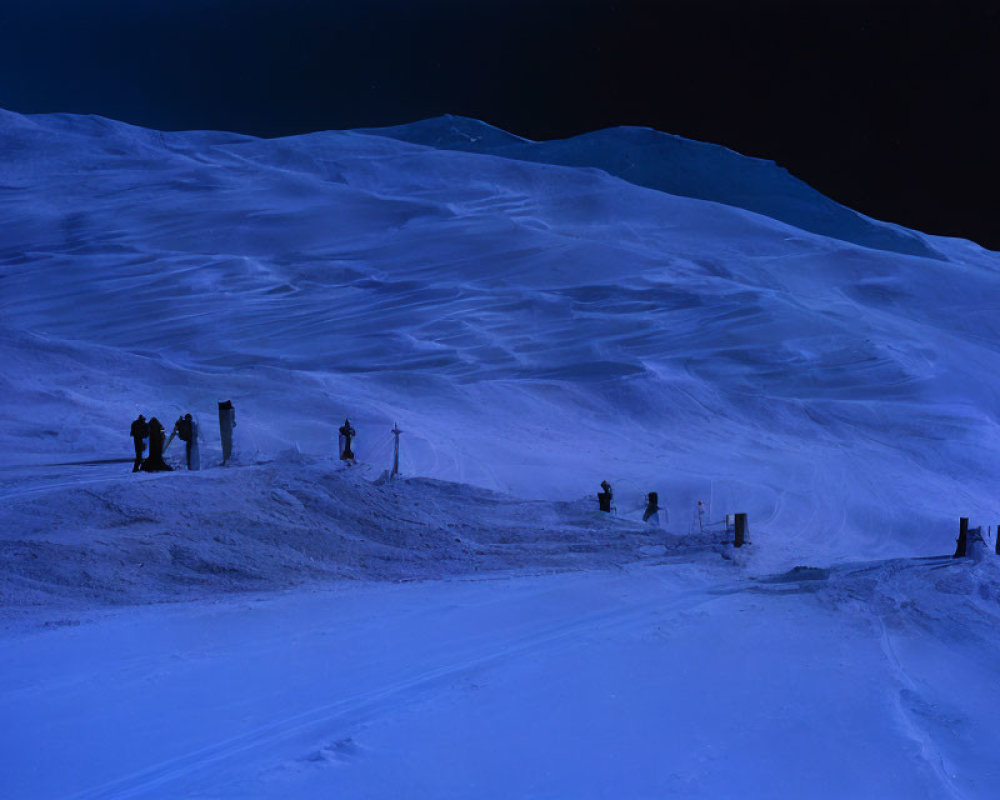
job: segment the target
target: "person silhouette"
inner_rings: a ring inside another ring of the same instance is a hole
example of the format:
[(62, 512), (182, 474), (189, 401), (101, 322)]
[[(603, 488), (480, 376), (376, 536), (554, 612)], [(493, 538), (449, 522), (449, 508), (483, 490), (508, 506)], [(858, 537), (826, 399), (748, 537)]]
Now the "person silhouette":
[(658, 492), (649, 492), (647, 495), (647, 505), (643, 515), (643, 521), (646, 522), (653, 518), (654, 524), (659, 524), (659, 515), (660, 507), (658, 503)]
[(186, 465), (188, 470), (192, 469), (193, 420), (190, 413), (178, 419), (175, 425), (178, 438), (185, 443), (185, 453)]
[(601, 511), (608, 513), (612, 512), (612, 503), (613, 493), (612, 488), (609, 482), (605, 480), (601, 482), (602, 492), (598, 493), (599, 507)]
[(173, 469), (163, 461), (163, 449), (165, 438), (164, 428), (155, 416), (149, 419), (149, 454), (142, 466), (143, 471), (151, 472), (160, 471), (170, 471)]
[(350, 463), (355, 463), (355, 456), (352, 449), (352, 441), (356, 434), (355, 430), (351, 425), (349, 419), (345, 418), (345, 424), (339, 428), (340, 440), (339, 439), (340, 448), (340, 460)]
[(133, 472), (139, 471), (142, 465), (143, 456), (146, 446), (145, 440), (149, 435), (149, 427), (143, 414), (139, 414), (137, 418), (132, 422), (131, 427), (130, 434), (133, 439), (135, 451), (135, 459), (133, 468)]

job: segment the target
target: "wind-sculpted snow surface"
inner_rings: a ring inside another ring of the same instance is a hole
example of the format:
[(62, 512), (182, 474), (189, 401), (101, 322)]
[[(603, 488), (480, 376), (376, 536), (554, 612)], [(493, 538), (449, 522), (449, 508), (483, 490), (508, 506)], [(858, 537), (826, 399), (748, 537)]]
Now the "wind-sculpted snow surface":
[[(93, 117), (19, 115), (0, 113), (0, 360), (0, 448), (6, 492), (36, 481), (28, 467), (69, 484), (80, 470), (46, 465), (129, 456), (128, 423), (139, 410), (169, 422), (187, 410), (201, 417), (205, 464), (218, 457), (214, 404), (231, 398), (237, 409), (237, 461), (266, 460), (291, 447), (311, 456), (331, 456), (343, 417), (353, 419), (361, 460), (388, 467), (392, 422), (403, 427), (403, 472), (556, 500), (591, 495), (606, 477), (632, 511), (646, 491), (657, 490), (676, 532), (689, 531), (698, 498), (714, 520), (745, 510), (763, 550), (782, 559), (937, 553), (949, 549), (958, 515), (992, 519), (998, 449), (998, 325), (994, 299), (1000, 296), (1000, 258), (967, 242), (938, 239), (853, 216), (869, 233), (855, 236), (832, 217), (834, 239), (786, 224), (827, 215), (830, 202), (802, 185), (779, 201), (803, 213), (758, 215), (792, 179), (727, 151), (629, 130), (602, 132), (575, 144), (533, 145), (496, 132), (489, 153), (463, 152), (371, 134), (327, 132), (274, 140), (211, 132), (160, 133)], [(613, 165), (639, 147), (672, 157), (642, 155), (654, 181)], [(506, 147), (522, 148), (568, 166), (504, 157)], [(702, 187), (713, 202), (669, 193), (692, 194), (666, 177)]]
[(598, 169), (638, 185), (677, 195), (719, 202), (754, 211), (810, 232), (877, 249), (930, 257), (944, 257), (923, 237), (895, 225), (874, 221), (829, 199), (772, 162), (742, 155), (723, 147), (638, 127), (620, 127), (593, 132), (563, 140), (535, 142), (512, 135), (476, 120), (448, 115), (411, 124), (366, 130), (366, 132), (443, 149), (485, 153), (527, 161)]

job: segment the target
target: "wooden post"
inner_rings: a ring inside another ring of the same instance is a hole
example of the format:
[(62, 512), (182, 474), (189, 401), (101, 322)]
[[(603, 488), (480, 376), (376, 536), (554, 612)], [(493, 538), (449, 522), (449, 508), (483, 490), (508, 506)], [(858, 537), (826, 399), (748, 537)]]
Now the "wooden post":
[(398, 427), (398, 422), (395, 422), (392, 431), (394, 438), (394, 448), (393, 465), (390, 478), (399, 475), (399, 437), (402, 432)]
[(658, 492), (649, 492), (647, 495), (647, 506), (644, 512), (643, 518), (643, 522), (648, 521), (653, 515), (657, 514), (660, 509), (658, 505)]
[(735, 513), (735, 533), (734, 544), (736, 548), (743, 546), (745, 543), (746, 535), (747, 513)]
[(969, 518), (965, 517), (960, 517), (960, 531), (954, 556), (954, 558), (965, 557), (966, 553), (968, 533), (968, 528)]
[(995, 551), (997, 555), (1000, 555), (1000, 524), (997, 528), (996, 538), (996, 542)]

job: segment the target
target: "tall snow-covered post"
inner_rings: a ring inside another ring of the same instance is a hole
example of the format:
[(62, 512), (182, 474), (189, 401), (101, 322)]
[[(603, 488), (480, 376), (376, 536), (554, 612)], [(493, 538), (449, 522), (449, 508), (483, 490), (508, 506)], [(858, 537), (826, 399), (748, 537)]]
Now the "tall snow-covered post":
[(222, 464), (224, 467), (230, 460), (232, 455), (233, 435), (233, 430), (236, 426), (234, 405), (228, 400), (218, 404), (223, 459)]
[(394, 438), (394, 445), (393, 464), (390, 478), (399, 475), (399, 437), (402, 432), (398, 427), (398, 422), (395, 422), (392, 431)]
[(968, 534), (968, 528), (969, 518), (965, 517), (960, 517), (960, 531), (954, 556), (954, 558), (965, 557), (966, 553)]

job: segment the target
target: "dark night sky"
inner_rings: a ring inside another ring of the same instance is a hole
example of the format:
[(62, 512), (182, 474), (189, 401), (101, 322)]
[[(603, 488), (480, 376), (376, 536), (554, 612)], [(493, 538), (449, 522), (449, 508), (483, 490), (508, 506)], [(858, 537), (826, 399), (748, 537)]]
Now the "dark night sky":
[(560, 137), (618, 124), (646, 125), (774, 160), (825, 193), (865, 213), (934, 233), (964, 236), (999, 250), (1000, 120), (1000, 5), (996, 1), (794, 0), (399, 0), (162, 0), (154, 5), (140, 0), (0, 0), (0, 106), (19, 112), (67, 111), (97, 114), (162, 129), (215, 128), (272, 136), (322, 129), (394, 124), (449, 112), (476, 117), (533, 139)]

